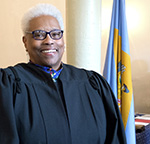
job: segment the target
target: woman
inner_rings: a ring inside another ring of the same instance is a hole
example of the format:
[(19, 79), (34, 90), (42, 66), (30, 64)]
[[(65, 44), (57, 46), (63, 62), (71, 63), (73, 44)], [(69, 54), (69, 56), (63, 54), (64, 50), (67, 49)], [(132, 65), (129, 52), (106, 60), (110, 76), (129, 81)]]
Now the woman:
[(62, 63), (61, 59), (64, 52), (63, 25), (61, 14), (54, 6), (46, 4), (39, 4), (29, 10), (22, 19), (22, 26), (24, 35), (23, 38), (23, 42), (27, 52), (29, 52), (30, 62), (26, 64), (24, 62), (13, 67), (9, 67), (0, 71), (0, 143), (5, 144), (105, 144), (122, 144), (126, 143), (125, 135), (121, 117), (115, 98), (106, 80), (100, 75), (93, 71), (88, 71), (84, 69), (79, 69), (73, 66)]

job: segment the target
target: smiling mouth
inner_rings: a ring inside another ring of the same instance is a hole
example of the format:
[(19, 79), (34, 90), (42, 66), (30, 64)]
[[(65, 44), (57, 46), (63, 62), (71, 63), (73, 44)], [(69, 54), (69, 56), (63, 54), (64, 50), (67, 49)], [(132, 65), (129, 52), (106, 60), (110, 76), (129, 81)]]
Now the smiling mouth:
[(56, 50), (44, 50), (41, 52), (46, 53), (52, 53), (58, 51)]

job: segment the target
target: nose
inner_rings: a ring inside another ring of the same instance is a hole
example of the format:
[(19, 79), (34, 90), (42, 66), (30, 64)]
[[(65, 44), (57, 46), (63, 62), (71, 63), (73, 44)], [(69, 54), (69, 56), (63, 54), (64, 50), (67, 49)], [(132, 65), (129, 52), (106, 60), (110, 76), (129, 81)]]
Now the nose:
[(47, 34), (46, 38), (43, 40), (44, 44), (51, 45), (55, 42), (54, 41), (50, 36), (51, 35)]

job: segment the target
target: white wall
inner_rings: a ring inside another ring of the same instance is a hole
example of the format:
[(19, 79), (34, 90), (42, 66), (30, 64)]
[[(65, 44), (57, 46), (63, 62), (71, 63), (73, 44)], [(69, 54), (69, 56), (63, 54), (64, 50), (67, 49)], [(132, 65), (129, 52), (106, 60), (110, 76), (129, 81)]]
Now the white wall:
[[(150, 113), (150, 55), (150, 36), (149, 38), (150, 30), (150, 7), (149, 9), (150, 1), (148, 0), (142, 0), (144, 1), (136, 0), (126, 0), (127, 21), (128, 27), (129, 41), (130, 45), (131, 65), (132, 70), (133, 90), (134, 94), (135, 112)], [(102, 18), (103, 16), (102, 23), (102, 48), (101, 46), (102, 52), (101, 60), (102, 64), (101, 63), (102, 67), (101, 73), (103, 71), (104, 63), (106, 52), (108, 40), (110, 24), (111, 16), (112, 4), (113, 0), (102, 0)]]

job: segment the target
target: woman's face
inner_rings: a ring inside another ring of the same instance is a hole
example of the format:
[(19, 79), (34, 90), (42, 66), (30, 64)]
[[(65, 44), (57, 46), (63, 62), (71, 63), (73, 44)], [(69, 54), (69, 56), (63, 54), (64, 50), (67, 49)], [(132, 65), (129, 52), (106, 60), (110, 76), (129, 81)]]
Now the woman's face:
[[(56, 70), (58, 70), (60, 66), (62, 57), (63, 56), (65, 45), (64, 47), (64, 42), (63, 38), (62, 38), (58, 40), (54, 40), (50, 38), (49, 34), (47, 34), (47, 37), (43, 40), (35, 40), (32, 34), (26, 34), (23, 38), (23, 40), (26, 50), (29, 54), (30, 59), (33, 63), (38, 64), (43, 66), (47, 66), (51, 67)], [(29, 30), (27, 31), (43, 30), (48, 32), (54, 29), (59, 29), (60, 31), (60, 26), (56, 18), (47, 15), (43, 15), (32, 19), (29, 24)]]

